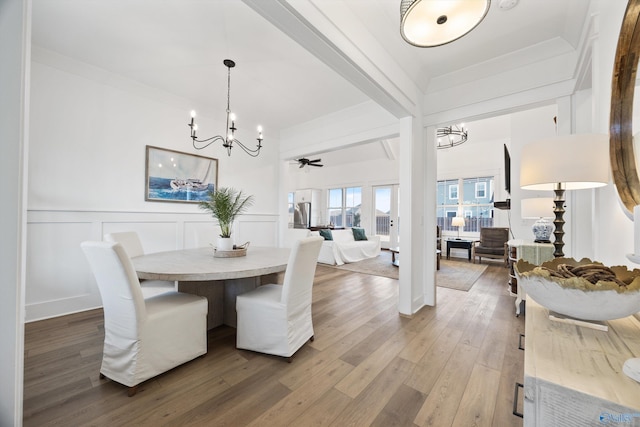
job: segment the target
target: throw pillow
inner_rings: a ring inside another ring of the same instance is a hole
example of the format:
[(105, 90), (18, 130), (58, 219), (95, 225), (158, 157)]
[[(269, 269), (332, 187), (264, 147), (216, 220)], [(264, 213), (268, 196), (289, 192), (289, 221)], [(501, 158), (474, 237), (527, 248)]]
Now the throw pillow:
[(323, 237), (326, 240), (332, 241), (333, 239), (332, 235), (331, 230), (327, 229), (320, 229), (319, 231), (319, 235)]
[(354, 238), (355, 241), (359, 241), (368, 240), (365, 234), (365, 230), (362, 228), (352, 228), (352, 230)]

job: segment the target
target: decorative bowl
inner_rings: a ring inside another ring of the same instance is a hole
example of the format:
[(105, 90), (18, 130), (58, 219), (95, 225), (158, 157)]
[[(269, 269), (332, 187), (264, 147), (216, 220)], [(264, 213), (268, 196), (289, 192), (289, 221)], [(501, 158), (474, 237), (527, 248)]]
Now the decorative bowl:
[[(557, 258), (537, 266), (520, 259), (514, 267), (519, 286), (522, 286), (527, 295), (544, 307), (559, 314), (577, 319), (597, 321), (610, 320), (626, 317), (640, 311), (640, 270), (636, 269), (630, 271), (624, 266), (616, 266), (609, 268), (600, 263), (585, 258), (579, 261), (569, 258)], [(565, 277), (572, 275), (566, 271), (576, 271), (576, 277)]]

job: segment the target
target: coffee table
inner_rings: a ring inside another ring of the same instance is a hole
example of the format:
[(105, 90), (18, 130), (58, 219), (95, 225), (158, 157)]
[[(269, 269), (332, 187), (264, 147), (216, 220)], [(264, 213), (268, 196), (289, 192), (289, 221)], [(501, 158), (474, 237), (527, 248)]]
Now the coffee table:
[(468, 259), (470, 263), (472, 259), (472, 253), (474, 241), (473, 240), (457, 239), (446, 239), (447, 247), (447, 251), (446, 258), (450, 260), (450, 250), (453, 248), (464, 249), (468, 249)]
[[(396, 255), (398, 255), (400, 251), (399, 247), (395, 247), (393, 248), (389, 248), (390, 253), (391, 251), (392, 257), (392, 265), (399, 267), (399, 259), (396, 258)], [(439, 270), (440, 266), (441, 250), (437, 249), (436, 252), (436, 269)]]
[(399, 259), (396, 258), (396, 255), (398, 255), (400, 251), (399, 247), (395, 247), (393, 248), (389, 248), (390, 253), (391, 251), (392, 259), (392, 265), (399, 267)]

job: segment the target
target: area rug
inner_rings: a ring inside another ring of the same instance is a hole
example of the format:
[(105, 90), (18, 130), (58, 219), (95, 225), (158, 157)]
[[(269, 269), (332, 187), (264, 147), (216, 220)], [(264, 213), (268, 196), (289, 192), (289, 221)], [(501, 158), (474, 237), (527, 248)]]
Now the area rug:
[[(436, 285), (439, 286), (465, 291), (469, 290), (480, 276), (487, 269), (487, 264), (475, 264), (465, 261), (453, 261), (441, 259), (441, 268), (436, 273)], [(360, 273), (399, 279), (399, 268), (391, 265), (391, 253), (387, 251), (382, 251), (378, 257), (354, 263), (345, 264), (341, 266), (332, 266), (335, 268)]]

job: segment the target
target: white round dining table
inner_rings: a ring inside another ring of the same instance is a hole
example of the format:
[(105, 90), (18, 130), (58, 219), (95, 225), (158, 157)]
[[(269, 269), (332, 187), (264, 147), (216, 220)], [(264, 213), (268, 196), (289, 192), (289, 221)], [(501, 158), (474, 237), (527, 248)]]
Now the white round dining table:
[(208, 330), (224, 324), (235, 328), (236, 322), (235, 302), (237, 295), (250, 291), (261, 285), (268, 283), (276, 283), (276, 274), (286, 270), (290, 252), (290, 248), (248, 247), (246, 256), (223, 258), (214, 257), (212, 247), (189, 249), (152, 253), (131, 258), (139, 279), (144, 280), (161, 280), (176, 281), (178, 291), (205, 296), (208, 300)]

